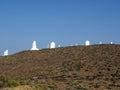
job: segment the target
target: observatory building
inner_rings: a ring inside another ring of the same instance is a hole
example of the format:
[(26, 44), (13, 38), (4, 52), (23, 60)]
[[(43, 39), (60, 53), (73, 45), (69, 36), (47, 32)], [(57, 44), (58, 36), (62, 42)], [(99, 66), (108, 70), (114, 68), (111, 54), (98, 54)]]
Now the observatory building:
[(90, 45), (90, 41), (86, 40), (88, 41), (85, 41), (85, 46), (89, 46)]
[(3, 57), (4, 56), (8, 56), (8, 50), (6, 50), (5, 49)]
[(101, 42), (100, 40), (99, 44), (103, 44), (102, 40)]
[(54, 43), (53, 40), (50, 44), (50, 46), (49, 46), (51, 49), (56, 47), (55, 41)]
[(39, 50), (37, 47), (35, 39), (32, 44), (32, 46), (31, 50)]
[(110, 42), (110, 44), (113, 44), (113, 42)]

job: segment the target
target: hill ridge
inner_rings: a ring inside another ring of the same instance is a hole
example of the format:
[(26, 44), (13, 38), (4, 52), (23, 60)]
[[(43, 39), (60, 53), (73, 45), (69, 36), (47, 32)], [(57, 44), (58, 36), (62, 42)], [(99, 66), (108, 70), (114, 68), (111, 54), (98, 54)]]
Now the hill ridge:
[[(110, 84), (114, 84), (115, 87), (116, 88), (112, 90), (119, 90), (120, 88), (120, 80), (119, 82), (120, 76), (120, 45), (116, 45), (115, 44), (111, 45), (99, 45), (81, 46), (77, 46), (63, 47), (52, 49), (44, 49), (37, 51), (29, 51), (31, 50), (24, 51), (8, 56), (4, 57), (0, 57), (0, 74), (3, 74), (12, 78), (15, 79), (25, 78), (30, 79), (35, 77), (40, 78), (36, 80), (43, 79), (46, 81), (46, 80), (50, 83), (54, 83), (57, 87), (62, 88), (55, 82), (58, 82), (64, 84), (64, 88), (68, 86), (71, 88), (74, 88), (74, 85), (70, 87), (70, 82), (76, 82), (75, 84), (79, 85), (83, 85), (85, 88), (90, 90), (90, 82), (92, 82), (91, 86), (92, 85), (93, 85), (91, 90), (93, 90), (94, 86), (94, 84), (100, 84), (100, 90), (105, 90), (107, 89), (102, 89), (103, 87), (107, 88), (109, 87), (114, 88), (113, 86), (110, 86)], [(66, 84), (64, 81), (64, 80), (67, 82)], [(80, 82), (82, 83), (77, 83)], [(70, 89), (73, 90), (75, 89)]]

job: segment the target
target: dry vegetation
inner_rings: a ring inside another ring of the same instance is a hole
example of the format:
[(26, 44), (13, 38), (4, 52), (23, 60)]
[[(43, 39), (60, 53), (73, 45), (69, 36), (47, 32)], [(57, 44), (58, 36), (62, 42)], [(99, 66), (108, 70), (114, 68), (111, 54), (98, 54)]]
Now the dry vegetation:
[[(20, 83), (18, 84), (21, 85), (26, 85), (30, 88), (34, 88), (34, 90), (120, 90), (120, 45), (93, 45), (89, 46), (80, 46), (64, 47), (53, 49), (45, 49), (37, 51), (25, 51), (12, 55), (4, 57), (0, 57), (0, 74), (13, 79)], [(0, 85), (4, 82), (0, 78)], [(26, 89), (28, 90), (33, 90), (31, 89)], [(26, 90), (24, 89), (20, 89), (21, 90)], [(15, 89), (15, 90), (19, 90), (19, 89)], [(11, 89), (6, 89), (9, 90)]]

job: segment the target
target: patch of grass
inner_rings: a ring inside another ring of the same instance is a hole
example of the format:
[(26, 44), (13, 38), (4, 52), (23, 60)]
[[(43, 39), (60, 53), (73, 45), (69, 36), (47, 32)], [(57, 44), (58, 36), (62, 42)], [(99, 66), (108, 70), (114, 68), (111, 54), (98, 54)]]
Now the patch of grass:
[(19, 85), (19, 82), (15, 80), (13, 80), (10, 78), (3, 75), (1, 75), (0, 78), (0, 87), (15, 87)]

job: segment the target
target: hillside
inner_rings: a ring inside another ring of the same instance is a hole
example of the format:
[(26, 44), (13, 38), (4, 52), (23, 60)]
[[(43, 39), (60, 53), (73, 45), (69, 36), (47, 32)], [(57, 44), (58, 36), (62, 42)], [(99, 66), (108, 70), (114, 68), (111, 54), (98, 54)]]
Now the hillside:
[(90, 46), (76, 46), (64, 47), (53, 49), (45, 49), (37, 51), (24, 51), (17, 53), (16, 54), (4, 57), (0, 57), (0, 74), (3, 75), (7, 76), (20, 82), (20, 85), (32, 85), (42, 89), (35, 89), (38, 90), (120, 90), (120, 45), (92, 45)]

